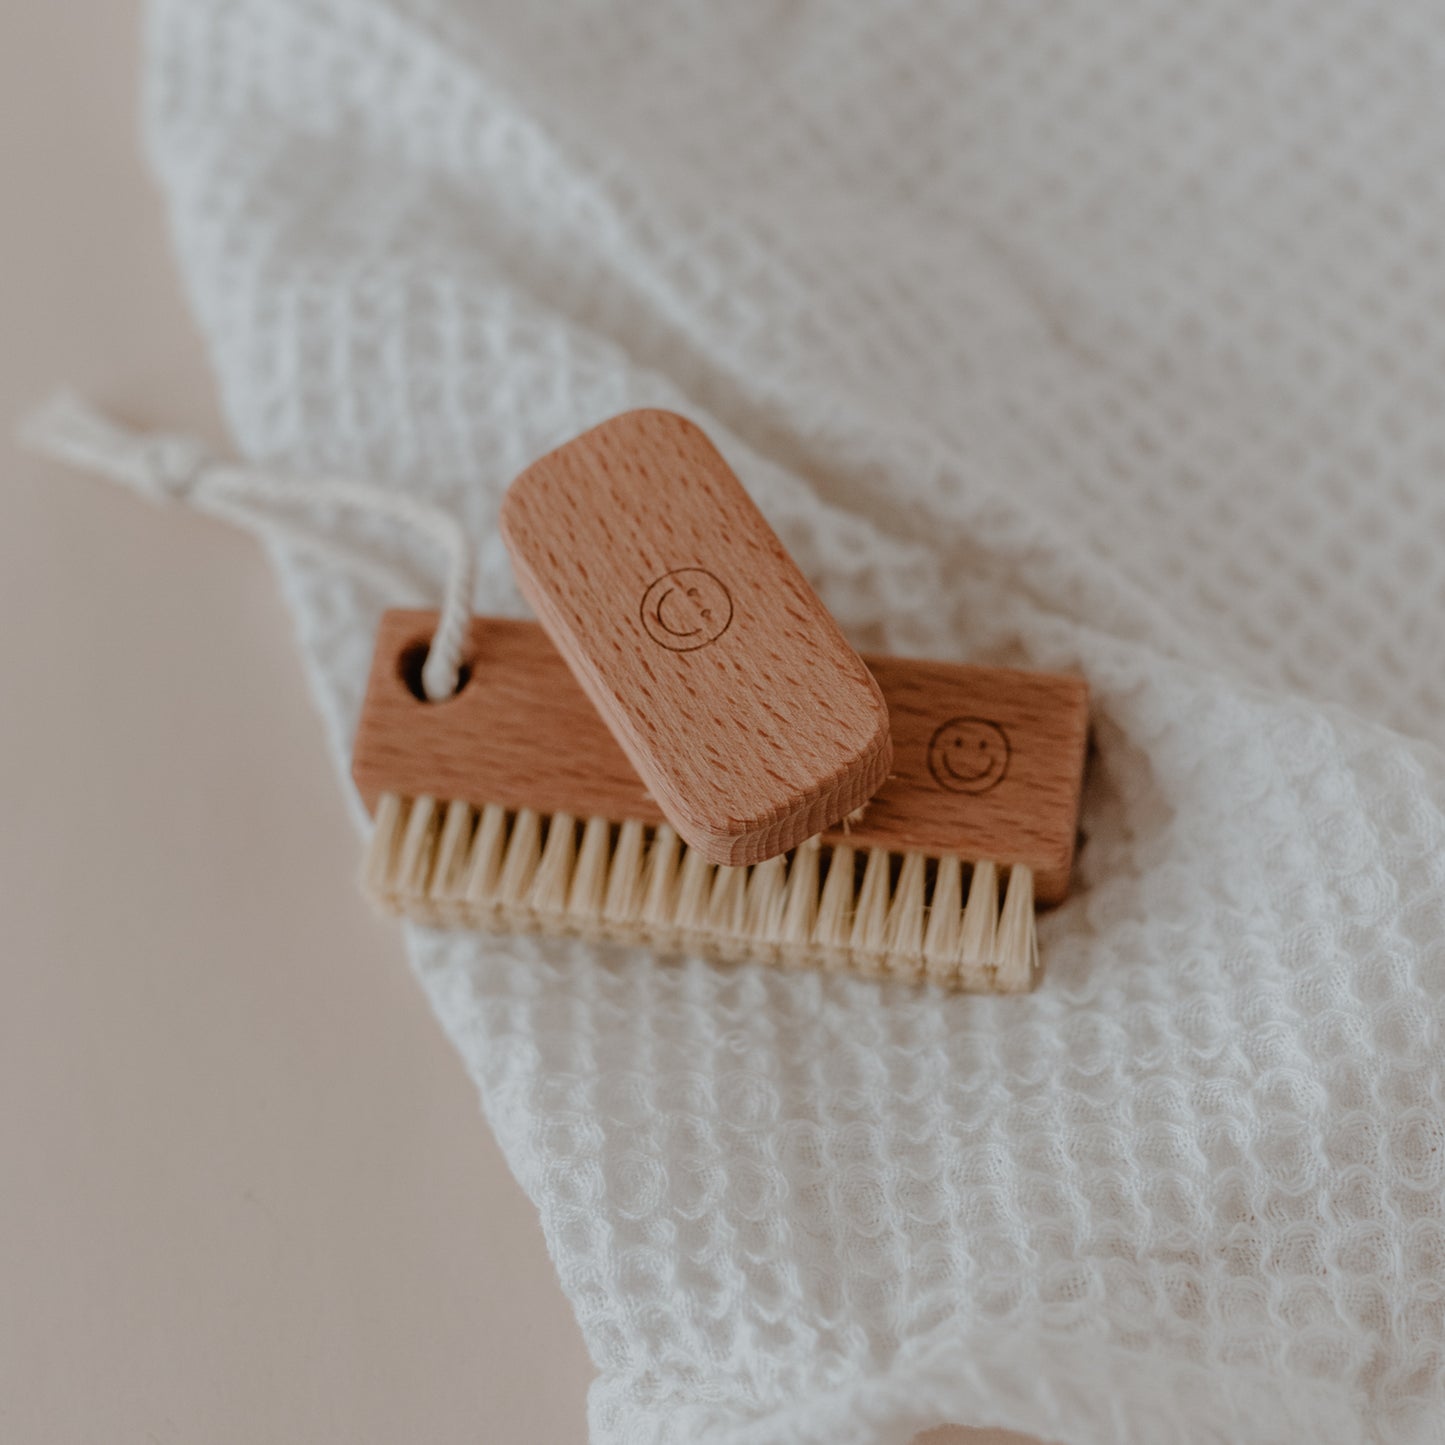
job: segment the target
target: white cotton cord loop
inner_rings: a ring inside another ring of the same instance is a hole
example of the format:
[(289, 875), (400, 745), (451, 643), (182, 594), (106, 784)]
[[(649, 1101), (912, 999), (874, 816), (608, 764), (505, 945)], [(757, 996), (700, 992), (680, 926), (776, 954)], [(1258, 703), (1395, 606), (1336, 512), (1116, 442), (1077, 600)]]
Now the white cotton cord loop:
[(213, 460), (204, 444), (193, 438), (135, 433), (120, 426), (72, 393), (61, 391), (21, 423), (20, 440), (32, 450), (120, 481), (155, 502), (187, 499), (203, 467)]
[(343, 477), (281, 475), (213, 457), (203, 443), (188, 437), (142, 434), (125, 429), (71, 393), (61, 393), (36, 411), (21, 427), (21, 440), (32, 450), (122, 482), (154, 502), (178, 501), (254, 532), (285, 540), (352, 570), (376, 576), (377, 560), (315, 529), (293, 513), (321, 503), (396, 521), (434, 544), (446, 558), (447, 576), (439, 617), (420, 677), (424, 693), (436, 702), (456, 693), (473, 592), (474, 560), (468, 537), (455, 516), (442, 506)]

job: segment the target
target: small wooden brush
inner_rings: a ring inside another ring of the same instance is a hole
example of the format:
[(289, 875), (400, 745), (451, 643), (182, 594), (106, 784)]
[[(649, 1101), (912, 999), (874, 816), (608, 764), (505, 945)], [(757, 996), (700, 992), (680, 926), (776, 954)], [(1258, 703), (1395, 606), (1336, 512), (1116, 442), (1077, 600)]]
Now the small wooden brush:
[(521, 590), (604, 723), (683, 840), (714, 864), (759, 863), (838, 823), (868, 800), (888, 775), (892, 764), (888, 712), (873, 678), (727, 463), (698, 426), (676, 413), (646, 408), (615, 416), (541, 457), (512, 482), (502, 507), (501, 528)]
[(213, 457), (198, 442), (132, 433), (72, 397), (60, 396), (29, 421), (25, 436), (39, 450), (119, 480), (155, 500), (173, 499), (372, 570), (370, 559), (292, 515), (304, 499), (385, 519), (443, 546), (450, 562), (442, 612), (388, 612), (381, 625), (352, 764), (355, 782), (376, 820), (365, 869), (366, 888), (387, 909), (438, 925), (567, 933), (991, 991), (1027, 990), (1038, 969), (1033, 907), (1065, 897), (1073, 856), (1087, 733), (1087, 688), (1079, 678), (886, 658), (857, 659), (711, 444), (685, 419), (658, 412), (628, 412), (558, 449), (525, 472), (508, 508), (507, 536), (526, 588), (568, 652), (565, 662), (536, 623), (468, 618), (473, 548), (454, 515), (423, 499), (339, 477), (287, 478)]
[(1038, 969), (1034, 908), (1066, 896), (1073, 856), (1087, 734), (1087, 685), (1078, 677), (880, 657), (864, 658), (888, 706), (894, 771), (867, 805), (842, 824), (764, 862), (720, 866), (680, 840), (564, 661), (537, 623), (474, 617), (463, 651), (462, 686), (452, 699), (428, 703), (419, 680), (437, 613), (393, 610), (383, 617), (353, 758), (353, 779), (376, 821), (364, 868), (364, 888), (383, 909), (435, 926), (644, 942), (654, 948), (907, 979), (972, 991), (1017, 992), (1031, 988)]

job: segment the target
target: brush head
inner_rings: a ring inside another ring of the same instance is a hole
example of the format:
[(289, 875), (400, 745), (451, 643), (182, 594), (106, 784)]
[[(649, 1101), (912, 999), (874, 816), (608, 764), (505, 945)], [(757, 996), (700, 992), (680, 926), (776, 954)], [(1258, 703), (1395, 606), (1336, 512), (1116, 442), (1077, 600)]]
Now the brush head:
[(543, 457), (517, 478), (504, 501), (501, 524), (520, 587), (581, 686), (664, 814), (687, 843), (712, 862), (739, 866), (775, 856), (836, 822), (871, 796), (889, 773), (892, 758), (887, 709), (874, 680), (718, 452), (694, 424), (670, 412), (647, 410), (617, 416)]
[(867, 660), (891, 711), (895, 770), (861, 814), (781, 855), (744, 867), (719, 865), (681, 840), (537, 623), (475, 617), (465, 638), (461, 689), (448, 701), (427, 702), (419, 676), (437, 613), (392, 611), (383, 617), (353, 756), (353, 779), (376, 820), (366, 862), (365, 889), (383, 908), (432, 925), (565, 934), (793, 966), (807, 966), (991, 992), (1025, 991), (1038, 976), (1033, 904), (1060, 900), (1068, 888), (1087, 738), (1087, 693), (1078, 678), (882, 657)]
[[(353, 754), (353, 777), (367, 807), (374, 812), (382, 794), (464, 801), (479, 810), (487, 806), (660, 825), (667, 817), (538, 624), (518, 619), (473, 618), (462, 649), (463, 683), (457, 695), (442, 702), (426, 702), (419, 674), (438, 615), (430, 611), (395, 610), (383, 615)], [(859, 814), (823, 831), (824, 841), (866, 853), (876, 849), (1030, 868), (1038, 901), (1055, 904), (1067, 894), (1075, 844), (1088, 729), (1088, 695), (1082, 678), (1064, 675), (874, 655), (866, 659), (891, 715), (894, 763), (890, 774)]]

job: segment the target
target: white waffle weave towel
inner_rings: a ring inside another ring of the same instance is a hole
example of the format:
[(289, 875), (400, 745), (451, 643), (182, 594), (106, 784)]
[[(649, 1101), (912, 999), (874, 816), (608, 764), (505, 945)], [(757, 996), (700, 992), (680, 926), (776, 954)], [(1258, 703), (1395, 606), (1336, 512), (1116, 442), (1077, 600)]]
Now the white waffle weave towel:
[[(1445, 723), (1445, 12), (1430, 0), (1123, 0), (1049, 3), (485, 4), (472, 0), (157, 0), (147, 34), (147, 137), (237, 443), (247, 456), (350, 473), (448, 501), (479, 539), (479, 609), (520, 611), (494, 525), (504, 484), (537, 454), (630, 405), (678, 408), (710, 432), (860, 647), (1085, 670), (1095, 691), (1097, 738), (1078, 891), (1042, 923), (1047, 975), (1036, 996), (1000, 1001), (572, 946), (408, 933), (413, 964), (542, 1223), (599, 1372), (589, 1406), (596, 1445), (877, 1445), (949, 1418), (1082, 1443), (1438, 1441), (1445, 1426)], [(279, 546), (275, 555), (343, 769), (383, 596)], [(360, 541), (413, 570), (431, 561), (378, 530)]]

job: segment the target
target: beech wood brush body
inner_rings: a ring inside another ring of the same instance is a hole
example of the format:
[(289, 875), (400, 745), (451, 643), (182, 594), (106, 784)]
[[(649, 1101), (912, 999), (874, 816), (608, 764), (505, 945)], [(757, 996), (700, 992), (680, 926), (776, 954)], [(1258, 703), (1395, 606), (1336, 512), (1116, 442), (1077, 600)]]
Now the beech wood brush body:
[(437, 614), (395, 610), (383, 617), (353, 758), (353, 778), (376, 823), (365, 866), (365, 887), (384, 908), (434, 925), (612, 938), (721, 956), (932, 981), (953, 988), (1014, 993), (1032, 986), (1037, 964), (1033, 905), (1064, 898), (1072, 864), (1087, 734), (1087, 689), (1077, 677), (881, 657), (866, 660), (889, 710), (894, 771), (858, 817), (754, 866), (719, 866), (682, 841), (539, 625), (521, 620), (473, 618), (464, 649), (463, 685), (455, 698), (424, 702), (418, 679)]
[(673, 412), (641, 409), (616, 416), (542, 457), (513, 481), (502, 507), (501, 527), (521, 589), (592, 703), (678, 833), (712, 863), (755, 863), (791, 848), (862, 806), (887, 776), (891, 760), (887, 711), (873, 679), (725, 461), (697, 426)]

